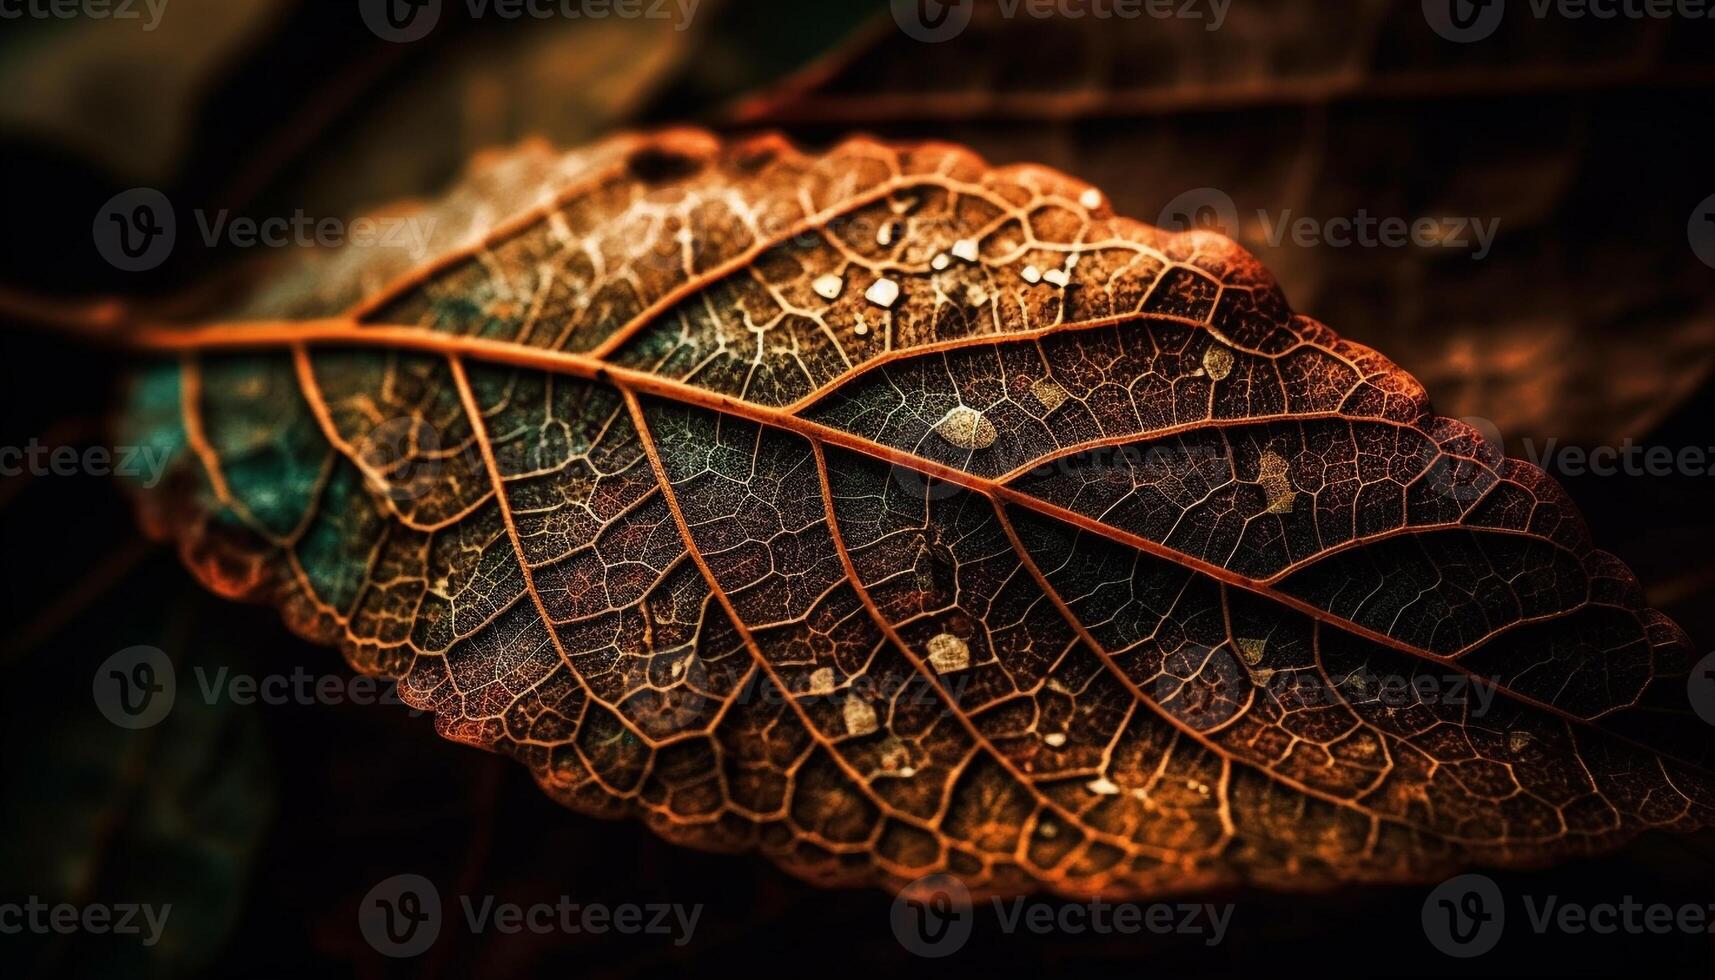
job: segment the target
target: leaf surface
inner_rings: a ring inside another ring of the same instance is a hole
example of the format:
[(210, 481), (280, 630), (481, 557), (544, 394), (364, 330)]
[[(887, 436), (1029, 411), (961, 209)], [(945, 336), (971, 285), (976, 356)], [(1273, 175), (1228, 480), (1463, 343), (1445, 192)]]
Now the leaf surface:
[(554, 798), (587, 813), (640, 816), (666, 837), (702, 848), (759, 850), (793, 872), (827, 884), (896, 883), (951, 870), (978, 892), (1154, 893), (1246, 881), (1284, 888), (1426, 877), (1472, 862), (1523, 866), (1610, 848), (1647, 829), (1706, 827), (1715, 813), (1708, 730), (1688, 708), (1689, 640), (1643, 602), (1629, 570), (1597, 549), (1559, 487), (1431, 410), (1418, 383), (1381, 356), (1292, 311), (1266, 271), (1225, 237), (1169, 233), (1115, 216), (1098, 190), (1038, 166), (992, 168), (959, 147), (850, 141), (812, 157), (771, 136), (724, 144), (698, 131), (616, 138), (563, 156), (540, 146), (485, 159), (443, 203), (413, 213), (429, 234), (422, 255), (384, 245), (313, 256), (215, 323), (137, 327), (135, 344), (178, 357), (137, 375), (127, 413), (129, 441), (174, 452), (173, 477), (139, 497), (146, 527), (177, 539), (190, 567), (219, 592), (276, 603), (296, 630), (342, 649), (358, 670), (394, 677), (447, 737), (517, 756)]

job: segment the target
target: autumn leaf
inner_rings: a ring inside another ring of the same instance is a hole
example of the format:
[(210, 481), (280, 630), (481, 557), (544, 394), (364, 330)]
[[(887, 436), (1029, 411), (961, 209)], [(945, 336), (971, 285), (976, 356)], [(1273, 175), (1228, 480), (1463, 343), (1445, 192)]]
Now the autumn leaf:
[(312, 256), (210, 323), (131, 324), (125, 339), (162, 357), (134, 378), (120, 441), (172, 452), (170, 478), (137, 494), (148, 531), (177, 541), (190, 568), (219, 593), (274, 603), (301, 634), (340, 647), (358, 670), (393, 677), (446, 737), (516, 756), (554, 798), (588, 814), (640, 816), (667, 838), (701, 848), (756, 851), (823, 884), (901, 883), (935, 870), (956, 873), (977, 893), (1031, 890), (1138, 895), (1243, 882), (1295, 888), (1430, 877), (1467, 864), (1526, 866), (1611, 848), (1648, 829), (1695, 830), (1715, 819), (1710, 733), (1686, 704), (1691, 643), (1642, 601), (1630, 571), (1593, 544), (1566, 496), (1538, 470), (1502, 457), (1468, 426), (1434, 416), (1418, 383), (1384, 358), (1291, 311), (1268, 273), (1229, 240), (1206, 232), (1172, 234), (1115, 216), (1099, 190), (1038, 166), (992, 168), (959, 147), (848, 141), (818, 157), (770, 136), (729, 143), (676, 130), (559, 154), (539, 145), (487, 159), (439, 206), (394, 214), (425, 233), (420, 253), (382, 243)]

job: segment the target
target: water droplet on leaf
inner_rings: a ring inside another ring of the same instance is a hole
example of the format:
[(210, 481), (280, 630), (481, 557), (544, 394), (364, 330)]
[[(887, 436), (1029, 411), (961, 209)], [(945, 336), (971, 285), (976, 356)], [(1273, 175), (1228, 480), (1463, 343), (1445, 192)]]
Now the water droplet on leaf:
[(934, 431), (946, 441), (957, 447), (968, 450), (978, 450), (988, 448), (997, 440), (998, 433), (994, 426), (980, 411), (964, 406), (959, 406), (949, 411), (934, 427)]

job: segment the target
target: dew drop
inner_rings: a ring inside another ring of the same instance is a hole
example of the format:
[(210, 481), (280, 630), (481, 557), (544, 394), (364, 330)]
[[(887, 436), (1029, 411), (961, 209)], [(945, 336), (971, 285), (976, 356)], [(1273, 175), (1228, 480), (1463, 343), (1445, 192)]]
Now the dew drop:
[(1087, 790), (1098, 795), (1117, 795), (1121, 788), (1103, 776), (1086, 783)]
[(1042, 277), (1042, 273), (1035, 265), (1026, 265), (1021, 274), (1025, 281), (1032, 284), (1040, 283)]
[(1255, 666), (1261, 662), (1265, 651), (1266, 640), (1253, 638), (1240, 638), (1236, 640), (1236, 644), (1245, 663), (1250, 666)]
[(1064, 746), (1067, 741), (1067, 737), (1064, 733), (1058, 732), (1043, 735), (1043, 742), (1050, 747), (1058, 748)]
[(1265, 450), (1259, 463), (1258, 481), (1267, 496), (1267, 512), (1274, 514), (1291, 513), (1294, 508), (1295, 494), (1287, 474), (1288, 461), (1272, 450)]
[(836, 274), (825, 274), (814, 280), (811, 288), (824, 299), (831, 300), (838, 298), (844, 287), (844, 278)]
[(936, 271), (941, 271), (947, 269), (950, 264), (949, 256), (945, 253), (937, 253), (931, 260), (931, 268)]
[(1232, 353), (1226, 348), (1219, 345), (1212, 345), (1203, 353), (1202, 364), (1208, 376), (1214, 380), (1222, 380), (1230, 374), (1234, 361)]
[(1051, 284), (1061, 288), (1066, 288), (1069, 284), (1069, 273), (1063, 269), (1053, 269), (1048, 271), (1043, 274), (1043, 278)]
[(884, 308), (891, 308), (900, 295), (900, 288), (898, 283), (886, 277), (875, 280), (865, 293), (865, 298), (870, 302)]
[(884, 739), (879, 747), (880, 763), (885, 770), (903, 776), (913, 775), (916, 771), (909, 766), (911, 759), (911, 752), (900, 739), (890, 734)]
[(1051, 413), (1068, 399), (1069, 395), (1067, 391), (1060, 385), (1051, 379), (1043, 378), (1034, 382), (1030, 388), (1030, 392), (1046, 413)]
[(835, 684), (834, 673), (832, 667), (823, 667), (811, 672), (809, 679), (809, 694), (821, 696), (829, 694), (834, 690)]
[(1086, 209), (1093, 210), (1100, 208), (1103, 202), (1103, 196), (1100, 191), (1094, 188), (1087, 188), (1079, 196), (1079, 204)]
[(878, 727), (877, 716), (872, 706), (860, 697), (853, 696), (846, 699), (843, 708), (843, 718), (848, 734), (855, 736), (867, 735), (876, 731)]
[(992, 445), (999, 436), (993, 424), (980, 411), (964, 406), (958, 406), (947, 413), (934, 427), (934, 431), (942, 438), (958, 448), (969, 450), (985, 449)]
[(977, 262), (979, 255), (978, 246), (975, 240), (969, 239), (959, 239), (953, 244), (951, 251), (953, 256), (965, 262)]
[(927, 646), (929, 654), (928, 662), (935, 671), (942, 674), (967, 669), (970, 664), (970, 656), (968, 647), (964, 640), (949, 633), (940, 633), (929, 640)]

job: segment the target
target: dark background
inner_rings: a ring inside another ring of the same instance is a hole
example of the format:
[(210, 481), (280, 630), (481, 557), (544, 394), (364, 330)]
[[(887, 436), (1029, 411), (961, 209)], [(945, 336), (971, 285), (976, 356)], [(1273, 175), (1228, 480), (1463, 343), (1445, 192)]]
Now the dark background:
[[(1150, 220), (1180, 191), (1218, 186), (1239, 204), (1314, 216), (1463, 214), (1502, 221), (1495, 251), (1479, 263), (1449, 250), (1273, 247), (1237, 231), (1280, 277), (1294, 306), (1383, 351), (1425, 382), (1442, 413), (1491, 419), (1516, 456), (1523, 442), (1712, 446), (1715, 275), (1689, 249), (1685, 221), (1715, 188), (1709, 122), (1715, 115), (1715, 29), (1706, 24), (1532, 21), (1519, 2), (1494, 39), (1456, 46), (1429, 31), (1416, 2), (1235, 2), (1222, 32), (1174, 22), (1002, 22), (982, 10), (961, 39), (929, 47), (903, 37), (881, 6), (850, 0), (704, 0), (689, 31), (649, 22), (469, 21), (455, 2), (431, 36), (408, 46), (378, 41), (343, 0), (171, 0), (157, 32), (86, 23), (0, 21), (0, 288), (45, 297), (168, 296), (254, 257), (204, 249), (185, 233), (169, 264), (143, 276), (116, 272), (92, 248), (90, 218), (110, 195), (136, 185), (161, 187), (179, 207), (338, 216), (447, 185), (473, 152), (538, 132), (568, 145), (626, 126), (689, 121), (732, 132), (778, 127), (815, 146), (856, 128), (892, 138), (954, 138), (998, 162), (1041, 160), (1102, 185), (1121, 211)], [(169, 939), (147, 953), (128, 940), (0, 936), (6, 976), (635, 976), (703, 971), (830, 976), (949, 970), (1012, 975), (1111, 973), (1163, 976), (1715, 975), (1715, 936), (1531, 936), (1517, 895), (1585, 902), (1715, 902), (1709, 838), (1648, 838), (1621, 854), (1532, 874), (1496, 874), (1515, 918), (1496, 952), (1462, 963), (1436, 953), (1418, 923), (1426, 888), (1381, 888), (1313, 896), (1194, 896), (1239, 903), (1226, 943), (1207, 950), (1196, 937), (1005, 936), (982, 914), (972, 942), (952, 961), (914, 960), (892, 938), (886, 893), (813, 890), (749, 856), (711, 856), (666, 846), (636, 823), (594, 821), (554, 806), (515, 765), (435, 738), (429, 724), (395, 705), (205, 706), (183, 696), (168, 723), (138, 734), (106, 724), (88, 694), (94, 667), (119, 648), (148, 643), (172, 652), (184, 685), (194, 664), (249, 673), (345, 672), (338, 655), (291, 638), (269, 610), (234, 606), (200, 591), (167, 548), (143, 541), (115, 484), (84, 476), (0, 480), (1, 663), (0, 900), (173, 902)], [(703, 903), (694, 942), (676, 949), (653, 937), (468, 935), (451, 923), (425, 957), (395, 963), (373, 953), (357, 931), (357, 902), (376, 881), (401, 871), (428, 875), (444, 895), (492, 893), (507, 901)], [(1651, 599), (1706, 647), (1715, 636), (1710, 476), (1563, 478), (1605, 546), (1637, 569)], [(0, 368), (0, 445), (101, 443), (123, 359), (7, 319)]]

